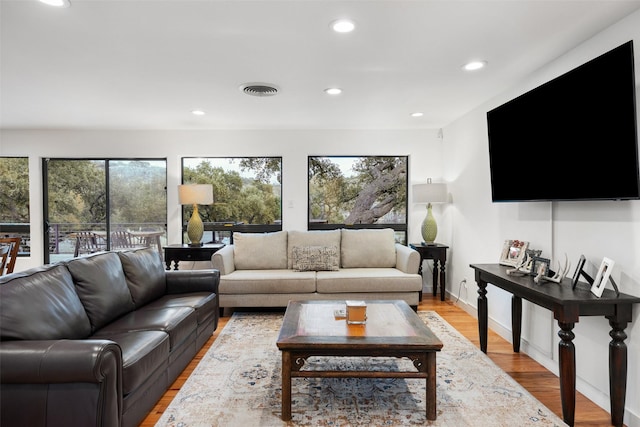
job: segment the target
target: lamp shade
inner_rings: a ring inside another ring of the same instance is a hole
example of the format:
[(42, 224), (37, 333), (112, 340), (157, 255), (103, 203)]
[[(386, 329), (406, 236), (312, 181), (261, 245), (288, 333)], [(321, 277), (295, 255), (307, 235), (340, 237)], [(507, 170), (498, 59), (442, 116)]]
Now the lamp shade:
[(186, 184), (184, 185), (179, 185), (178, 188), (179, 203), (183, 205), (198, 204), (202, 204), (204, 205), (213, 203), (213, 188), (211, 184)]
[(447, 185), (444, 183), (432, 183), (430, 178), (425, 184), (417, 184), (413, 185), (413, 203), (446, 203), (448, 200), (448, 196)]

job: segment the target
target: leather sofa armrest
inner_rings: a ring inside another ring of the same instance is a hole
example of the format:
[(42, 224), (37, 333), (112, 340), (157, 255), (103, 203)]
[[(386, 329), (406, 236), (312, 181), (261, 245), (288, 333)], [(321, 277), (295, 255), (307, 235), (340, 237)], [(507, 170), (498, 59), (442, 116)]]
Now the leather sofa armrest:
[(25, 384), (44, 384), (80, 382), (87, 383), (102, 383), (107, 381), (117, 388), (117, 394), (122, 396), (122, 355), (120, 347), (111, 340), (87, 339), (85, 340), (25, 340), (0, 342), (0, 382), (4, 383)]
[(212, 257), (211, 261), (214, 268), (220, 271), (220, 274), (224, 276), (231, 273), (235, 271), (234, 252), (234, 245), (226, 245), (226, 246), (215, 252)]
[(166, 271), (166, 280), (167, 294), (177, 294), (197, 292), (207, 292), (218, 293), (218, 289), (220, 273), (217, 269), (207, 269), (203, 270), (176, 270)]
[(83, 340), (21, 340), (0, 342), (0, 382), (2, 386), (0, 397), (0, 424), (8, 426), (87, 425), (112, 427), (121, 426), (123, 401), (122, 350), (114, 341), (95, 339)]
[(420, 254), (415, 250), (410, 247), (406, 246), (396, 243), (396, 268), (400, 270), (405, 273), (412, 274), (417, 274), (419, 270), (420, 260)]

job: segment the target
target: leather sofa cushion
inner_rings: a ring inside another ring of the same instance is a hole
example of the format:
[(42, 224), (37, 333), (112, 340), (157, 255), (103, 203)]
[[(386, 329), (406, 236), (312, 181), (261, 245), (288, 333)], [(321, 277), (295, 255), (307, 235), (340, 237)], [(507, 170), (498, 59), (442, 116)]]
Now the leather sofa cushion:
[(160, 331), (137, 331), (117, 333), (105, 333), (105, 331), (101, 331), (92, 337), (111, 340), (118, 344), (122, 350), (123, 370), (123, 395), (125, 396), (136, 389), (141, 385), (159, 368), (166, 369), (168, 364), (170, 348), (169, 337), (167, 333)]
[(156, 250), (152, 248), (141, 249), (118, 252), (128, 287), (136, 307), (140, 307), (160, 297), (166, 293), (166, 288), (165, 269)]
[(208, 292), (196, 292), (192, 293), (184, 294), (165, 295), (158, 299), (148, 304), (145, 308), (150, 309), (160, 309), (170, 307), (189, 307), (195, 310), (197, 321), (199, 325), (210, 319), (212, 313), (215, 313), (218, 309), (217, 305), (216, 294)]
[(169, 335), (170, 343), (170, 352), (180, 346), (197, 328), (197, 318), (194, 310), (187, 307), (169, 307), (161, 309), (157, 309), (149, 308), (145, 306), (129, 313), (117, 320), (111, 323), (96, 333), (96, 336), (104, 337), (110, 334), (127, 332), (132, 331), (163, 331)]
[(53, 264), (27, 270), (7, 276), (0, 277), (0, 340), (41, 340), (64, 339), (82, 339), (88, 337), (91, 332), (91, 326), (84, 308), (76, 292), (71, 275), (64, 264)]
[(341, 232), (338, 228), (337, 230), (305, 231), (292, 230), (288, 232), (287, 250), (288, 268), (293, 269), (293, 247), (319, 246), (326, 247), (334, 247), (340, 248)]
[(354, 230), (346, 229), (342, 229), (341, 240), (341, 266), (344, 268), (375, 268), (396, 267), (395, 234), (393, 229), (360, 229)]
[(269, 233), (243, 233), (237, 232), (233, 234), (235, 268), (241, 270), (274, 269), (287, 269), (287, 231), (280, 231)]
[(280, 294), (295, 293), (313, 293), (316, 289), (316, 271), (302, 272), (298, 272), (288, 269), (281, 269), (279, 270), (237, 270), (230, 274), (221, 277), (219, 287), (219, 292), (221, 295), (228, 294), (255, 294), (276, 293)]
[(96, 331), (114, 320), (131, 311), (135, 308), (130, 292), (127, 286), (121, 263), (117, 254), (113, 252), (106, 252), (67, 261), (67, 265), (73, 277), (77, 292), (91, 322), (92, 330)]

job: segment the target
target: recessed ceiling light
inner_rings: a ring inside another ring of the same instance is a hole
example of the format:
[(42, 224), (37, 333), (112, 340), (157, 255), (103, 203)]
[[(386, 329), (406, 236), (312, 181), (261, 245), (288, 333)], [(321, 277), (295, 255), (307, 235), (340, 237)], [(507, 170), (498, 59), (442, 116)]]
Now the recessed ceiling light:
[(487, 61), (472, 61), (467, 63), (462, 67), (462, 68), (467, 71), (473, 71), (478, 70), (483, 68), (487, 65)]
[(325, 92), (330, 95), (338, 95), (342, 93), (342, 89), (338, 88), (329, 88), (325, 89)]
[(422, 112), (413, 112), (415, 113), (411, 113), (411, 117), (421, 117), (425, 114)]
[(352, 32), (355, 28), (355, 23), (352, 21), (348, 19), (339, 19), (334, 21), (333, 21), (330, 26), (335, 32), (342, 33), (347, 33)]
[(194, 115), (198, 116), (202, 116), (206, 114), (203, 110), (199, 110), (195, 109), (197, 110), (193, 110), (190, 112)]
[(70, 7), (70, 3), (69, 0), (38, 0), (41, 2), (48, 5), (52, 6), (65, 8)]

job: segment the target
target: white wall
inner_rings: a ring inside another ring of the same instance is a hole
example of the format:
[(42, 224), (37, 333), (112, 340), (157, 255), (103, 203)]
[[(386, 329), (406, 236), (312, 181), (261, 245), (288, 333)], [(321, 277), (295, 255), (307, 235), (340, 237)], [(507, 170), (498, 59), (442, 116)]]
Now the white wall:
[[(377, 130), (364, 131), (338, 130), (190, 131), (36, 131), (0, 130), (0, 156), (29, 156), (32, 257), (19, 258), (16, 267), (17, 271), (42, 264), (43, 257), (43, 231), (41, 159), (49, 157), (121, 158), (142, 157), (167, 158), (168, 216), (168, 243), (181, 243), (180, 207), (177, 197), (177, 186), (181, 181), (181, 158), (199, 156), (208, 157), (281, 156), (283, 160), (283, 229), (288, 230), (305, 230), (307, 223), (307, 156), (315, 155), (409, 155), (409, 184), (426, 182), (426, 178), (431, 177), (436, 181), (442, 179), (442, 143), (437, 130), (401, 131)], [(425, 215), (425, 207), (409, 204), (409, 241), (421, 241), (420, 225)], [(434, 214), (439, 215), (436, 206)]]
[[(543, 250), (543, 255), (556, 261), (564, 259), (565, 252), (574, 267), (581, 253), (587, 258), (587, 272), (594, 276), (603, 257), (615, 259), (613, 276), (622, 293), (640, 295), (640, 201), (544, 202), (491, 204), (486, 117), (487, 111), (631, 39), (635, 45), (636, 85), (640, 85), (640, 12), (636, 12), (533, 74), (529, 78), (507, 92), (480, 106), (444, 129), (445, 180), (449, 181), (454, 203), (446, 207), (444, 213), (448, 227), (451, 256), (448, 271), (449, 285), (454, 298), (460, 295), (460, 303), (472, 313), (477, 309), (477, 289), (470, 263), (496, 263), (505, 239), (529, 240), (531, 247)], [(581, 318), (574, 330), (575, 336), (578, 390), (609, 411), (608, 361), (609, 325), (604, 317)], [(551, 370), (558, 373), (557, 326), (551, 312), (525, 302), (523, 318), (523, 350)], [(640, 426), (640, 320), (640, 305), (633, 309), (633, 323), (627, 326), (628, 367), (625, 423), (631, 427)], [(510, 294), (490, 285), (488, 294), (490, 327), (511, 341)], [(535, 183), (536, 172), (551, 172), (556, 165), (529, 165), (525, 159), (514, 159), (514, 164), (520, 164), (524, 179)], [(605, 149), (607, 141), (602, 141), (602, 146), (584, 149)], [(640, 101), (640, 90), (636, 86), (636, 98)], [(459, 284), (467, 278), (467, 289)], [(598, 179), (596, 170), (592, 179)]]

